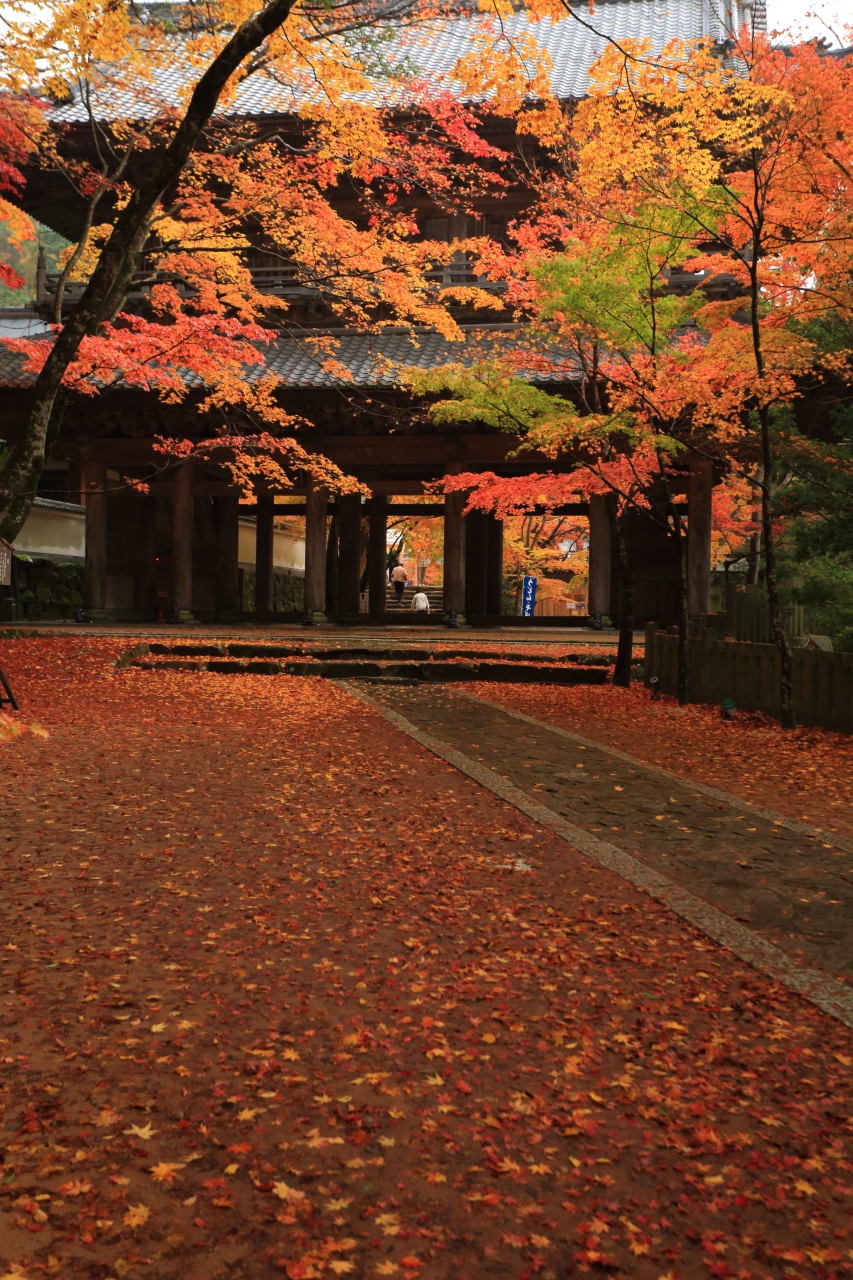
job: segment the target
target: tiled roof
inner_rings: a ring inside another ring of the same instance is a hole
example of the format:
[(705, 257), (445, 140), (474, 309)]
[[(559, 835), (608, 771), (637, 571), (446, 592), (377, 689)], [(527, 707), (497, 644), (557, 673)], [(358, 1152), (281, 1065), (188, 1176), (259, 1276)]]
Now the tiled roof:
[[(451, 342), (435, 332), (384, 331), (378, 334), (346, 332), (331, 335), (336, 346), (328, 348), (325, 334), (282, 335), (274, 344), (264, 348), (265, 365), (246, 368), (247, 380), (252, 381), (271, 370), (288, 388), (394, 388), (400, 384), (399, 366), (410, 366), (429, 371), (451, 363), (471, 365), (495, 350), (520, 349), (525, 343), (525, 331), (519, 326), (493, 325), (467, 329), (463, 342)], [(24, 357), (0, 343), (0, 387), (26, 387), (33, 384), (36, 376), (24, 370)], [(562, 372), (551, 371), (544, 376), (535, 372), (535, 360), (531, 357), (530, 379), (537, 382), (560, 383), (572, 380), (575, 366), (570, 353), (566, 353)], [(323, 367), (331, 361), (344, 367), (349, 376), (337, 376)], [(191, 375), (186, 378), (188, 386), (201, 386), (198, 377)]]
[[(383, 56), (391, 67), (413, 69), (434, 88), (455, 88), (450, 76), (458, 59), (470, 50), (475, 39), (487, 34), (498, 43), (532, 37), (552, 59), (552, 88), (561, 99), (581, 98), (588, 89), (590, 68), (606, 47), (608, 40), (648, 38), (655, 53), (673, 39), (725, 38), (731, 28), (738, 29), (744, 16), (740, 0), (648, 0), (588, 0), (573, 7), (577, 17), (567, 16), (559, 21), (534, 21), (523, 11), (502, 18), (500, 27), (486, 14), (467, 14), (437, 18), (429, 23), (399, 30), (393, 40), (383, 47)], [(97, 90), (91, 106), (97, 119), (123, 117), (147, 118), (180, 101), (199, 73), (180, 58), (180, 37), (176, 37), (176, 58), (173, 67), (162, 73), (155, 88), (134, 86), (123, 69), (112, 84)], [(309, 82), (280, 84), (263, 70), (243, 82), (227, 112), (245, 116), (288, 114), (307, 100), (321, 96), (318, 86)], [(69, 101), (53, 108), (51, 116), (58, 122), (86, 122), (88, 115), (78, 93)], [(365, 97), (378, 105), (397, 106), (403, 101), (399, 86), (389, 83), (386, 91), (379, 90)]]

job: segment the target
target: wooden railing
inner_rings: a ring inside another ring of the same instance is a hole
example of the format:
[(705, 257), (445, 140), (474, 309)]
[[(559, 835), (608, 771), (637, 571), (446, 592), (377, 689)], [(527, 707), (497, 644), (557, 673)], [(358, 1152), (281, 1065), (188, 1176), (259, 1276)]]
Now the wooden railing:
[[(264, 294), (279, 296), (300, 294), (318, 296), (322, 290), (305, 281), (296, 267), (283, 263), (273, 267), (250, 267), (252, 282), (257, 290)], [(476, 274), (476, 264), (465, 262), (446, 264), (425, 273), (425, 278), (443, 288), (458, 286), (474, 286), (493, 292), (500, 292), (506, 287)], [(39, 272), (37, 277), (36, 300), (40, 308), (50, 311), (54, 308), (59, 275)], [(128, 301), (139, 301), (148, 297), (152, 284), (163, 277), (152, 277), (150, 273), (138, 272), (127, 295)], [(85, 281), (70, 280), (63, 289), (63, 311), (77, 304), (85, 288)], [(192, 293), (181, 281), (174, 281), (179, 291), (189, 297)]]

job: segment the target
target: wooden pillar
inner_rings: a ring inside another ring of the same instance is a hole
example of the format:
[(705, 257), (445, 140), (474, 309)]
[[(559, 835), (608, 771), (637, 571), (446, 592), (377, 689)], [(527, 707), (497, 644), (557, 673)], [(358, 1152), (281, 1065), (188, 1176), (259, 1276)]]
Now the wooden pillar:
[(385, 613), (387, 582), (387, 498), (383, 495), (375, 494), (369, 500), (368, 569), (369, 613), (375, 617), (383, 617)]
[(143, 581), (143, 609), (148, 616), (156, 619), (158, 612), (158, 593), (159, 563), (157, 553), (157, 530), (158, 498), (150, 493), (144, 500), (143, 527), (142, 533), (143, 541), (143, 555), (145, 567)]
[(306, 621), (310, 618), (315, 622), (324, 622), (326, 618), (325, 610), (326, 598), (326, 543), (328, 498), (327, 491), (309, 482), (306, 494), (305, 588)]
[(504, 533), (503, 521), (491, 516), (486, 517), (486, 614), (490, 617), (497, 617), (503, 615), (503, 571)]
[(713, 463), (697, 455), (691, 455), (688, 486), (688, 530), (687, 565), (688, 611), (690, 616), (707, 615), (710, 611), (712, 522)]
[(216, 498), (217, 534), (216, 615), (218, 620), (228, 621), (235, 620), (239, 615), (241, 607), (239, 590), (239, 499), (236, 495), (220, 495)]
[(466, 493), (454, 492), (446, 495), (444, 518), (444, 562), (443, 603), (444, 613), (450, 622), (464, 622), (465, 594), (465, 527), (463, 513), (467, 500)]
[(180, 464), (174, 469), (172, 476), (172, 599), (177, 621), (191, 620), (193, 552), (193, 463), (188, 461)]
[(339, 526), (339, 559), (338, 570), (339, 592), (339, 611), (341, 615), (357, 615), (359, 611), (360, 590), (361, 530), (362, 506), (360, 494), (340, 496), (338, 500)]
[(487, 559), (486, 544), (488, 515), (480, 511), (473, 511), (464, 517), (465, 571), (465, 616), (486, 616), (486, 569)]
[(84, 470), (85, 514), (85, 559), (84, 580), (86, 608), (92, 616), (103, 615), (106, 602), (107, 520), (106, 465), (100, 461), (87, 461)]
[(258, 622), (269, 622), (272, 609), (274, 543), (274, 495), (260, 492), (257, 496), (256, 515), (255, 593), (255, 613)]
[(589, 504), (589, 565), (588, 588), (588, 615), (609, 615), (611, 611), (611, 531), (606, 497), (602, 495), (592, 495)]

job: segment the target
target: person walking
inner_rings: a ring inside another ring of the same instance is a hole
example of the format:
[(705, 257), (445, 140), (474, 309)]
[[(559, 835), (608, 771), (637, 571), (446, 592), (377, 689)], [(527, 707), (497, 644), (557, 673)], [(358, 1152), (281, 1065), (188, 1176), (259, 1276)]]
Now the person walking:
[(430, 610), (429, 598), (422, 589), (418, 589), (412, 600), (411, 609), (416, 612), (424, 612), (429, 614)]
[(397, 605), (402, 604), (406, 584), (408, 579), (406, 571), (402, 565), (398, 564), (393, 569), (391, 575), (391, 580), (394, 588)]

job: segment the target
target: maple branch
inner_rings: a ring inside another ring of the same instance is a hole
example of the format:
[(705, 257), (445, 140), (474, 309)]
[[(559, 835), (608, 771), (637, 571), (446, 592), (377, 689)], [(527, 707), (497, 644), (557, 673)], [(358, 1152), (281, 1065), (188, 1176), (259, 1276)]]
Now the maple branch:
[(94, 332), (120, 304), (148, 235), (151, 218), (168, 185), (181, 173), (229, 80), (246, 58), (285, 23), (296, 0), (271, 0), (265, 8), (241, 24), (198, 81), (181, 122), (160, 157), (152, 165), (119, 216), (77, 307), (58, 335), (36, 382), (21, 433), (0, 471), (0, 536), (11, 539), (19, 532), (29, 510), (44, 462), (46, 441), (53, 410), (64, 376), (84, 337)]

